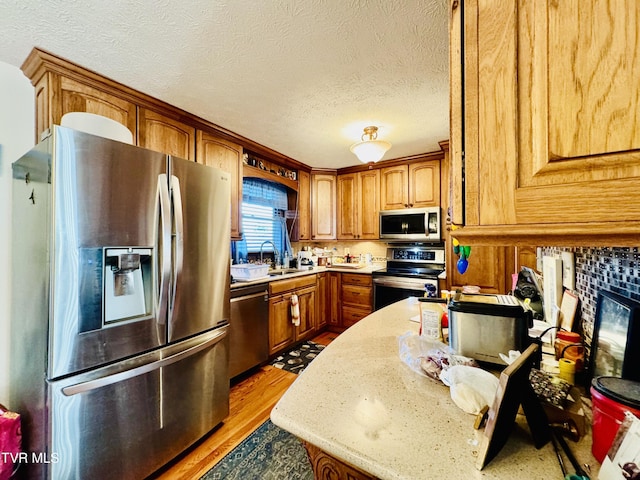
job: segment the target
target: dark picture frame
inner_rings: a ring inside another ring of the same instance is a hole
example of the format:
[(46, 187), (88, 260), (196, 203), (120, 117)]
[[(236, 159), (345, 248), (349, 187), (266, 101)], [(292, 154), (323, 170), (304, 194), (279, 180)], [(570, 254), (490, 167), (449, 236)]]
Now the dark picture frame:
[(534, 446), (538, 449), (545, 445), (550, 439), (550, 429), (546, 414), (529, 380), (530, 373), (537, 354), (538, 346), (533, 342), (518, 358), (501, 372), (498, 388), (492, 404), (488, 412), (487, 422), (480, 442), (476, 464), (477, 469), (482, 470), (500, 451), (506, 443), (515, 424), (518, 411), (521, 405), (533, 439)]
[(596, 314), (592, 340), (587, 383), (587, 388), (589, 387), (593, 378), (600, 376), (612, 376), (631, 380), (640, 381), (640, 303), (631, 299), (609, 291), (603, 290), (597, 294)]

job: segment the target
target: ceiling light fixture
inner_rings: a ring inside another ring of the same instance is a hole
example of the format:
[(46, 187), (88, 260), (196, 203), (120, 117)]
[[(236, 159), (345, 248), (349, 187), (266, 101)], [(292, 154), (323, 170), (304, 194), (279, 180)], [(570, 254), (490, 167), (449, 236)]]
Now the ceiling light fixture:
[[(374, 126), (369, 126), (364, 128), (364, 133), (361, 137), (361, 141), (352, 145), (350, 148), (351, 152), (355, 154), (361, 162), (366, 163), (375, 162), (379, 161), (392, 146), (390, 142), (382, 140), (377, 140), (377, 135), (378, 127)], [(369, 137), (366, 140), (365, 137)]]

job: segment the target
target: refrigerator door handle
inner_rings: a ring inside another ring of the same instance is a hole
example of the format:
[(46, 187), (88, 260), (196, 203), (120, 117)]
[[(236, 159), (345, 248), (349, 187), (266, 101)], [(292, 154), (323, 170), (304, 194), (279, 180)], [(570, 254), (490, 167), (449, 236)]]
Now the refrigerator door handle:
[(228, 332), (228, 327), (222, 327), (215, 330), (212, 335), (201, 342), (187, 349), (154, 362), (141, 365), (131, 369), (116, 372), (102, 377), (68, 386), (62, 388), (62, 393), (66, 396), (71, 396), (88, 392), (109, 385), (127, 380), (176, 363), (209, 348), (218, 343), (226, 337)]
[(177, 306), (179, 301), (179, 290), (177, 287), (182, 274), (183, 266), (184, 234), (183, 205), (179, 179), (172, 175), (171, 178), (171, 185), (173, 208), (173, 229), (175, 236), (173, 250), (172, 295), (171, 295), (168, 325), (169, 331), (169, 339), (171, 339), (171, 334), (173, 318), (173, 312), (177, 310)]
[(168, 181), (166, 173), (158, 175), (157, 190), (157, 199), (156, 218), (159, 218), (159, 227), (158, 237), (156, 241), (158, 246), (156, 255), (158, 256), (159, 272), (160, 277), (157, 295), (156, 311), (157, 321), (158, 325), (164, 325), (166, 322), (171, 269), (171, 224), (170, 220), (171, 210)]

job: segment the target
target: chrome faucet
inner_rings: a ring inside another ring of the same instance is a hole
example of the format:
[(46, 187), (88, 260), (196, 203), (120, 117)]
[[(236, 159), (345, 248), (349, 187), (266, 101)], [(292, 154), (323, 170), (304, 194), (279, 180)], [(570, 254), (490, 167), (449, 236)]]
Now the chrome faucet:
[(264, 245), (268, 243), (272, 245), (274, 253), (274, 266), (276, 266), (279, 258), (279, 252), (273, 242), (269, 240), (263, 241), (260, 247), (260, 262), (263, 263), (263, 249)]

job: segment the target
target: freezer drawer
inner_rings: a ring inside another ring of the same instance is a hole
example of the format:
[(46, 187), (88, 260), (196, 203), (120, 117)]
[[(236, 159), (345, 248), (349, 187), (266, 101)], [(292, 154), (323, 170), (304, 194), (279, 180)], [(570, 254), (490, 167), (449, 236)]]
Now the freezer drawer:
[(50, 464), (49, 478), (56, 479), (100, 478), (139, 479), (144, 478), (168, 462), (218, 424), (228, 415), (229, 407), (228, 346), (227, 325), (175, 345), (84, 374), (50, 383), (52, 419), (49, 457), (54, 456), (57, 461)]

